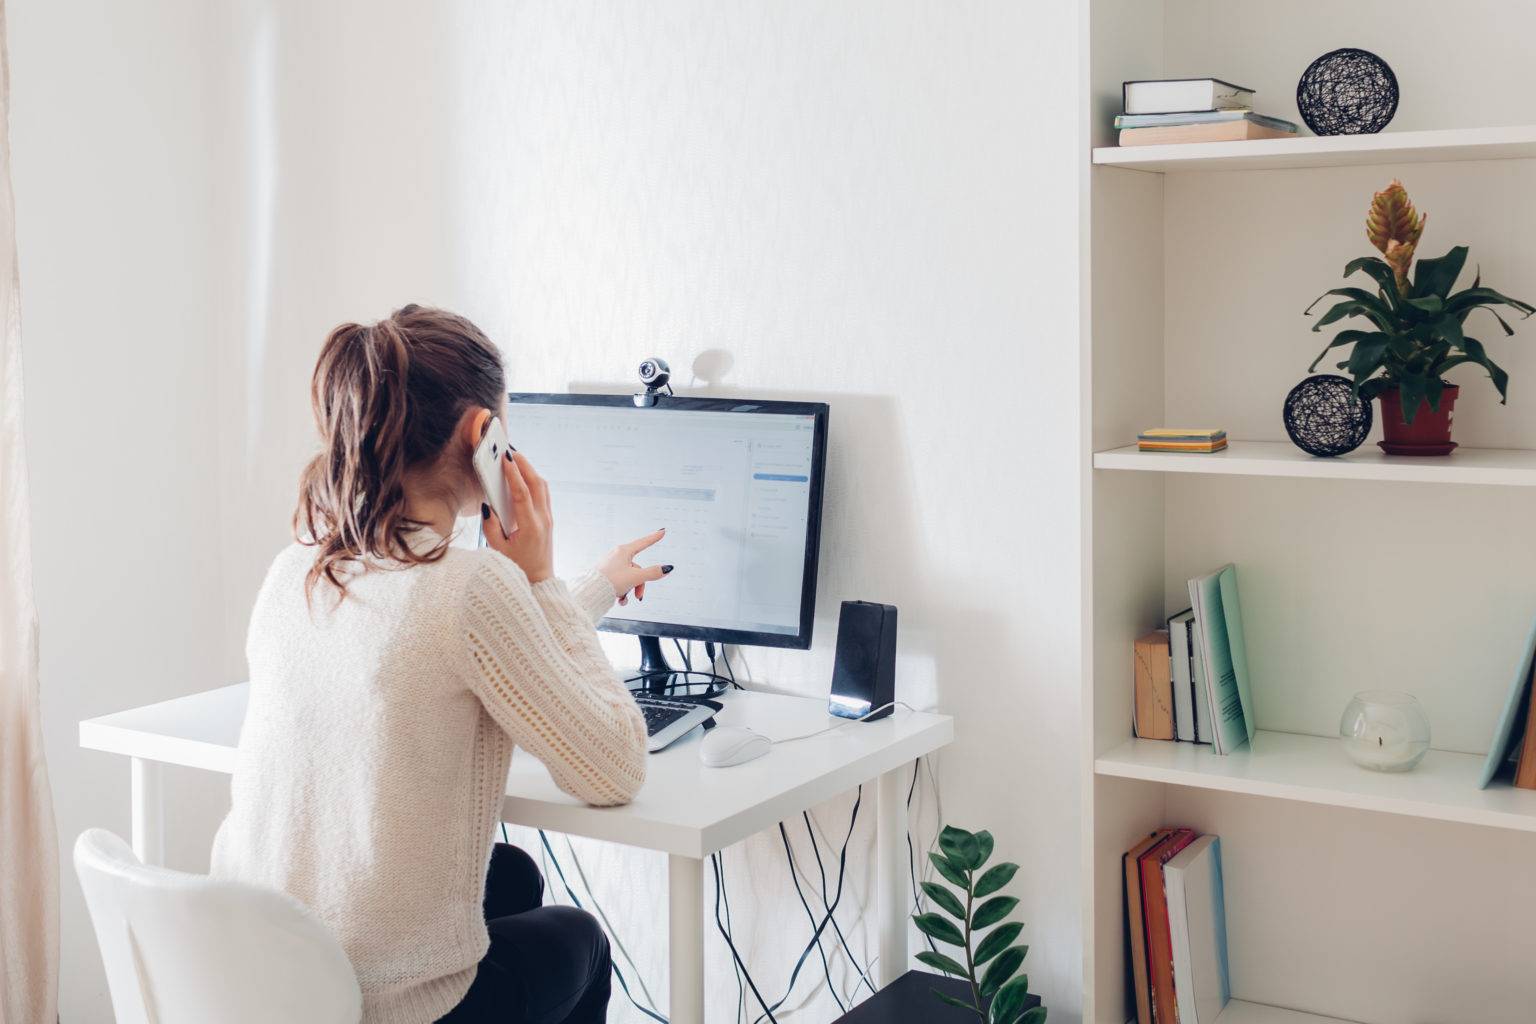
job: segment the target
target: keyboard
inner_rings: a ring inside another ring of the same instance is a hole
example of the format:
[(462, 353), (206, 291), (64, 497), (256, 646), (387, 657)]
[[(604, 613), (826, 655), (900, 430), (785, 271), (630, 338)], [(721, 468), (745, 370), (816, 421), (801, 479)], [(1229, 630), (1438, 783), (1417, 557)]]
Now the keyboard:
[(636, 694), (634, 698), (645, 719), (649, 739), (648, 748), (650, 752), (659, 751), (697, 726), (713, 717), (714, 709), (696, 702), (675, 700), (648, 694)]

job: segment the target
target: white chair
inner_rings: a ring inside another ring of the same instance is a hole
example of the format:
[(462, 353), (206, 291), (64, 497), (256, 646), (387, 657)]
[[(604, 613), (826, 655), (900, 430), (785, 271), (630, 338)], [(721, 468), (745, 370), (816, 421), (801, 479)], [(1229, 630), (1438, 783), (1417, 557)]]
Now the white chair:
[(283, 892), (141, 864), (124, 840), (103, 829), (82, 832), (74, 847), (74, 861), (96, 932), (118, 1024), (357, 1024), (361, 1014), (361, 996), (352, 966), (337, 941), (309, 910)]

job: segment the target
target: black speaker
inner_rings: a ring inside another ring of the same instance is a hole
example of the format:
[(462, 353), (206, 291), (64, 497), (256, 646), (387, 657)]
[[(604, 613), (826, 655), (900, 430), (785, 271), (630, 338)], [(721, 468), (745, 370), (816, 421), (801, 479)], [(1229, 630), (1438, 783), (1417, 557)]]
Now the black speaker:
[[(858, 719), (894, 700), (894, 667), (897, 638), (897, 610), (895, 606), (862, 601), (844, 601), (841, 607), (829, 707), (830, 712), (837, 717)], [(887, 707), (866, 719), (873, 720), (891, 715), (893, 708)]]

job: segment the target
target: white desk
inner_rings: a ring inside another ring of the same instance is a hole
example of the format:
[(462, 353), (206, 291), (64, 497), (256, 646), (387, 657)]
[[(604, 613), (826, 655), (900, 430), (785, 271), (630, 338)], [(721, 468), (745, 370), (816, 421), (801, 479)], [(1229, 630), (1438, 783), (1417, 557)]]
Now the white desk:
[[(523, 752), (515, 754), (502, 810), (505, 821), (669, 853), (670, 1017), (672, 1024), (703, 1024), (703, 858), (862, 783), (877, 779), (877, 892), (880, 947), (876, 976), (882, 986), (903, 974), (907, 965), (906, 933), (910, 902), (906, 881), (906, 829), (902, 767), (948, 743), (954, 735), (951, 717), (897, 709), (891, 718), (849, 726), (776, 749), (757, 761), (725, 769), (704, 768), (697, 757), (698, 731), (649, 759), (647, 782), (632, 804), (615, 808), (590, 808), (558, 791), (540, 762)], [(249, 686), (239, 684), (80, 722), (80, 746), (131, 757), (132, 842), (135, 852), (149, 864), (163, 861), (162, 765), (171, 764), (231, 774)], [(751, 692), (732, 692), (719, 721), (747, 725), (773, 738), (809, 733), (829, 723), (824, 701)]]

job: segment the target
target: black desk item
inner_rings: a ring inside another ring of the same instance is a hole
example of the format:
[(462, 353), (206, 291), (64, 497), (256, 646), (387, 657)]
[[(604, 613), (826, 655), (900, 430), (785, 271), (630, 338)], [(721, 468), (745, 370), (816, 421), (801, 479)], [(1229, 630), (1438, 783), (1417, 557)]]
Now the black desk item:
[(862, 601), (844, 601), (841, 607), (829, 708), (831, 714), (842, 718), (875, 720), (890, 715), (894, 709), (890, 707), (871, 715), (871, 711), (894, 702), (894, 668), (897, 634), (897, 610), (895, 606)]
[[(943, 1003), (929, 990), (937, 989), (947, 995), (970, 1002), (971, 994), (968, 982), (923, 971), (912, 970), (852, 1009), (833, 1024), (978, 1024), (978, 1017), (974, 1012)], [(1039, 996), (1031, 994), (1026, 998), (1025, 1007), (1031, 1008), (1040, 1004)]]

